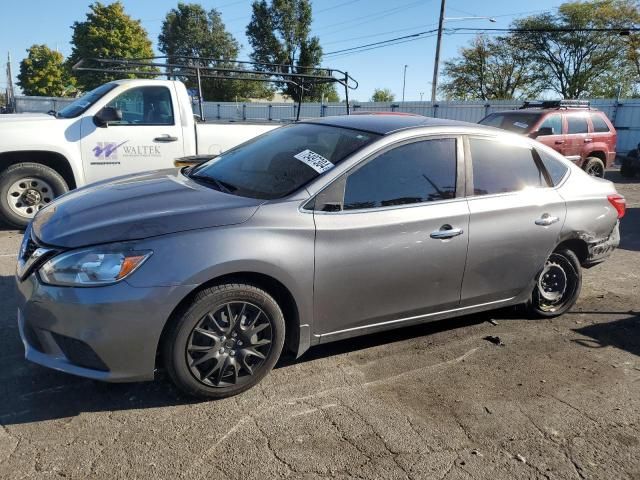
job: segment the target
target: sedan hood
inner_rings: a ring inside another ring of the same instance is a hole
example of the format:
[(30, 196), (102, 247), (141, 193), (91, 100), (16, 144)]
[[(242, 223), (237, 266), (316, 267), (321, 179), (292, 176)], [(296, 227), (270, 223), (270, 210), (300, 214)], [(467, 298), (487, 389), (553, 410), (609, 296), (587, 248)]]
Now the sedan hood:
[(66, 194), (38, 213), (33, 222), (33, 231), (37, 238), (47, 245), (70, 248), (113, 242), (131, 240), (195, 229), (236, 224), (247, 221), (264, 201), (226, 194), (195, 182), (177, 170), (173, 169), (121, 177), (90, 185)]

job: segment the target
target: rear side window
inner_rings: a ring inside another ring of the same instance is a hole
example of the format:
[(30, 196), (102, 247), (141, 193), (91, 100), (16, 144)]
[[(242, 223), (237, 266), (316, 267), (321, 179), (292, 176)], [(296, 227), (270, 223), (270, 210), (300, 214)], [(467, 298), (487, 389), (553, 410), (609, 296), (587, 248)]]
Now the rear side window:
[(473, 169), (474, 196), (520, 191), (528, 187), (544, 187), (548, 186), (542, 173), (535, 162), (532, 149), (500, 142), (496, 140), (487, 139), (469, 138)]
[(567, 118), (568, 130), (567, 134), (579, 134), (588, 133), (588, 126), (586, 118), (587, 117), (581, 116), (568, 115)]
[(568, 170), (568, 166), (567, 166), (561, 161), (544, 151), (540, 150), (535, 150), (538, 155), (549, 175), (554, 186), (559, 184), (562, 179), (565, 175)]
[(539, 125), (538, 129), (547, 128), (551, 128), (553, 135), (558, 135), (562, 134), (562, 119), (561, 115), (557, 114), (552, 114), (545, 118), (545, 120)]
[(348, 176), (346, 181), (344, 201), (344, 210), (350, 210), (410, 204), (455, 198), (456, 172), (456, 139), (435, 139), (416, 142), (396, 147), (378, 156)]
[(593, 126), (593, 131), (597, 133), (610, 132), (609, 126), (607, 124), (601, 115), (592, 113), (591, 115), (591, 119)]

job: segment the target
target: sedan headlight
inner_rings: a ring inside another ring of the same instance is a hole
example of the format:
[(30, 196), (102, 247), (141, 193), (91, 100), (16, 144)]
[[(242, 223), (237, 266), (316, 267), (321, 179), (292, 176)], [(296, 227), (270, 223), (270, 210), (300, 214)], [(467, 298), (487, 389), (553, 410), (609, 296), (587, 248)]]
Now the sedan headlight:
[(45, 262), (39, 270), (40, 277), (44, 283), (61, 286), (100, 286), (115, 283), (127, 277), (143, 264), (151, 255), (152, 251), (133, 251), (124, 249), (104, 248), (95, 247), (86, 249), (70, 251), (56, 256)]

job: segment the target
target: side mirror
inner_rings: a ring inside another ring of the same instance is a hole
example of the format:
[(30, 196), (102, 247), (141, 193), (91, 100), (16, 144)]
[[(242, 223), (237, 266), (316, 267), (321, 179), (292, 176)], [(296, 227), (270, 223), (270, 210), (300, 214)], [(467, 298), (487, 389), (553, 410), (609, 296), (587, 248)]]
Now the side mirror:
[(554, 133), (552, 128), (550, 127), (543, 127), (541, 128), (535, 132), (533, 132), (530, 136), (535, 139), (541, 136), (546, 136), (553, 135)]
[(99, 127), (106, 127), (109, 122), (116, 122), (122, 120), (122, 113), (119, 109), (112, 107), (105, 107), (98, 111), (93, 118), (95, 124)]

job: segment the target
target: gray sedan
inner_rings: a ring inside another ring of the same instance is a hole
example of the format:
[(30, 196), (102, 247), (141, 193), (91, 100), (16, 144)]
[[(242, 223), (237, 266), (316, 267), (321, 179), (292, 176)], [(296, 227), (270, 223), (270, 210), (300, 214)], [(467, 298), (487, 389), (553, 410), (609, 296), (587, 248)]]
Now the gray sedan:
[(300, 122), (274, 130), (200, 165), (118, 178), (70, 192), (39, 212), (26, 231), (18, 259), (19, 327), (29, 361), (69, 373), (106, 381), (152, 380), (156, 367), (162, 363), (177, 386), (191, 395), (216, 398), (237, 394), (255, 385), (270, 371), (285, 348), (298, 356), (314, 345), (408, 325), (524, 303), (533, 317), (554, 317), (567, 311), (576, 302), (581, 286), (581, 270), (605, 259), (619, 244), (618, 223), (626, 208), (611, 182), (589, 176), (553, 151), (535, 141), (487, 127), (410, 115), (359, 115)]

